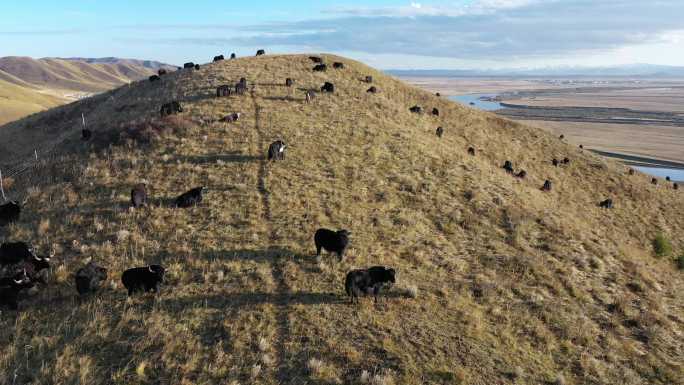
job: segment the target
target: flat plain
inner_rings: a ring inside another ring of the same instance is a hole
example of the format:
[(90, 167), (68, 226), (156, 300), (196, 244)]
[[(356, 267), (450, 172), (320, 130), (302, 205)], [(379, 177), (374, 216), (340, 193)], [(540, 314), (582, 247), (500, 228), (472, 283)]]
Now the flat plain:
[[(577, 145), (581, 144), (588, 148), (630, 155), (637, 155), (666, 160), (684, 162), (684, 127), (674, 120), (684, 118), (684, 79), (649, 79), (645, 80), (623, 79), (516, 79), (498, 78), (494, 79), (476, 78), (405, 78), (411, 84), (445, 95), (478, 94), (498, 94), (504, 103), (523, 107), (498, 111), (504, 116), (565, 136), (568, 141)], [(624, 109), (634, 110), (626, 121)], [(600, 119), (596, 115), (600, 108), (604, 116)], [(539, 107), (552, 107), (547, 110)]]

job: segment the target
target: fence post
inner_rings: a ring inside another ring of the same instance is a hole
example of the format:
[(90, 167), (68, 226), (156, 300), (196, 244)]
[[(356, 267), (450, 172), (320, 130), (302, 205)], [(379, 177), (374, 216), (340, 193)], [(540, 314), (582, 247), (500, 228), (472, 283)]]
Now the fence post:
[(0, 169), (0, 191), (2, 194), (3, 200), (5, 201), (7, 200), (4, 192), (3, 183), (2, 173)]

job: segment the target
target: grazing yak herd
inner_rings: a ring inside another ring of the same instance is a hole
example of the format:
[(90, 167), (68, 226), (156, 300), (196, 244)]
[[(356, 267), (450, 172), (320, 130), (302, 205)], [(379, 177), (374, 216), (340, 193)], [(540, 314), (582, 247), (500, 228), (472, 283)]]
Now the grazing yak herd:
[[(0, 305), (17, 311), (21, 291), (33, 288), (38, 284), (47, 285), (46, 276), (52, 256), (38, 256), (33, 248), (25, 242), (5, 242), (0, 245)], [(390, 286), (396, 282), (396, 273), (394, 269), (381, 266), (374, 266), (369, 268), (353, 270), (347, 273), (345, 281), (345, 291), (353, 304), (361, 295), (374, 295), (375, 301), (382, 288)], [(125, 270), (120, 277), (129, 296), (137, 292), (158, 292), (160, 285), (164, 282), (165, 268), (157, 264)], [(314, 238), (317, 259), (323, 250), (336, 254), (341, 262), (350, 244), (350, 232), (344, 229), (336, 231), (322, 228), (315, 231)], [(91, 261), (77, 271), (74, 276), (76, 291), (82, 296), (97, 292), (107, 282), (108, 270)], [(172, 203), (175, 208), (187, 208), (199, 205), (207, 191), (206, 187), (198, 186), (180, 195)], [(23, 204), (12, 201), (0, 206), (0, 227), (19, 221)], [(249, 87), (247, 79), (243, 77), (237, 83), (230, 85), (219, 85), (216, 89), (216, 98), (244, 95)], [(148, 201), (147, 185), (142, 183), (134, 186), (131, 192), (130, 203), (133, 208), (147, 207)], [(281, 140), (276, 140), (268, 146), (267, 161), (285, 160), (286, 143)], [(160, 112), (162, 117), (183, 112), (181, 104), (176, 100), (161, 105)], [(527, 172), (521, 169), (516, 172), (512, 162), (507, 159), (502, 167), (508, 174), (521, 179), (526, 178)], [(321, 57), (311, 56), (314, 72), (325, 72), (329, 68)], [(332, 82), (325, 82), (320, 88), (321, 93), (335, 93), (335, 87)], [(149, 77), (149, 82), (159, 82), (168, 72), (164, 69), (159, 69), (157, 74)], [(240, 120), (240, 113), (236, 112), (219, 119), (224, 122), (234, 122)], [(550, 165), (560, 167), (570, 164), (570, 159), (566, 157), (561, 160), (553, 158)], [(309, 103), (316, 97), (316, 90), (305, 90), (305, 102)], [(600, 208), (613, 209), (613, 200), (609, 198), (598, 203)], [(198, 64), (189, 62), (184, 64), (183, 69), (192, 71), (201, 68)], [(410, 113), (423, 114), (426, 110), (421, 106), (416, 105), (409, 108)], [(545, 192), (552, 191), (552, 181), (546, 180), (540, 189)], [(434, 134), (441, 139), (445, 133), (443, 126), (438, 126)], [(331, 68), (339, 70), (346, 68), (343, 62), (333, 62)], [(88, 141), (94, 133), (84, 129), (81, 138)], [(286, 77), (284, 85), (291, 88), (296, 80)], [(433, 116), (440, 117), (440, 110), (435, 107), (430, 111)], [(225, 60), (223, 54), (213, 57), (214, 63)], [(373, 84), (373, 76), (367, 76), (360, 81)], [(466, 152), (472, 156), (476, 155), (475, 147), (469, 147)], [(374, 85), (366, 91), (373, 94), (379, 91)], [(266, 55), (264, 50), (258, 50), (256, 56)], [(634, 175), (634, 169), (629, 169), (629, 174)], [(237, 58), (233, 52), (229, 59)], [(678, 190), (678, 185), (674, 183), (673, 188)], [(652, 183), (657, 184), (657, 179), (653, 178)]]
[[(0, 305), (17, 311), (21, 291), (35, 287), (39, 283), (43, 285), (47, 284), (46, 276), (51, 256), (38, 256), (29, 244), (22, 242), (7, 242), (0, 245)], [(351, 271), (346, 275), (345, 290), (353, 303), (362, 295), (373, 295), (376, 301), (381, 289), (395, 283), (395, 270), (381, 266), (374, 266), (367, 269), (359, 269)], [(160, 285), (164, 282), (165, 268), (159, 264), (127, 269), (121, 274), (121, 281), (130, 296), (137, 292), (158, 292)], [(75, 272), (74, 280), (77, 293), (82, 296), (94, 293), (104, 286), (108, 278), (108, 269), (90, 261)], [(350, 232), (344, 229), (336, 231), (322, 228), (315, 231), (314, 238), (317, 259), (323, 250), (336, 254), (340, 260), (344, 259), (344, 254), (350, 244)], [(207, 187), (201, 186), (192, 189), (178, 196), (172, 204), (177, 208), (187, 208), (199, 205), (207, 191)], [(17, 202), (10, 202), (0, 206), (0, 227), (20, 220), (21, 205)], [(216, 98), (245, 94), (249, 87), (247, 79), (243, 77), (234, 85), (219, 85), (216, 90)], [(148, 205), (147, 187), (143, 182), (134, 186), (131, 191), (130, 203), (133, 208), (142, 208)], [(287, 146), (283, 140), (277, 140), (269, 145), (267, 156), (268, 161), (284, 160)], [(162, 105), (160, 109), (160, 117), (182, 113), (183, 109), (179, 101), (172, 101)], [(321, 57), (310, 57), (315, 64), (313, 71), (326, 71), (328, 67)], [(320, 88), (321, 93), (335, 93), (335, 87), (332, 82), (325, 82)], [(149, 82), (159, 82), (168, 72), (164, 69), (160, 69), (157, 74), (149, 77)], [(220, 121), (233, 122), (240, 120), (240, 113), (236, 112), (223, 117)], [(305, 100), (308, 104), (315, 98), (316, 90), (308, 89), (305, 94)], [(183, 65), (183, 70), (199, 70), (200, 66), (192, 62)], [(90, 130), (82, 130), (82, 140), (90, 140), (93, 134)], [(338, 70), (346, 68), (343, 62), (333, 62), (332, 68)], [(286, 78), (285, 87), (292, 87), (296, 81), (291, 78)], [(223, 55), (214, 56), (213, 62), (225, 60)], [(371, 93), (379, 92), (374, 85), (366, 92)], [(366, 76), (363, 82), (372, 83), (374, 78)], [(258, 50), (257, 56), (265, 55), (265, 50)], [(237, 55), (231, 54), (230, 58), (235, 59)]]

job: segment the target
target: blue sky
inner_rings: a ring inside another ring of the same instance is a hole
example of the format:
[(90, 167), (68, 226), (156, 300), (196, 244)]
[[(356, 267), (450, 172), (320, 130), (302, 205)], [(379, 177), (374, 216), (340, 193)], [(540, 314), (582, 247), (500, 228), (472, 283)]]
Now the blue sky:
[(332, 52), (358, 59), (380, 68), (490, 68), (609, 65), (636, 63), (684, 65), (684, 0), (470, 0), (448, 1), (275, 1), (263, 0), (243, 1), (175, 0), (155, 1), (129, 0), (107, 1), (84, 0), (42, 1), (4, 1), (0, 15), (0, 56), (65, 57), (100, 57), (111, 56), (156, 60), (177, 64), (187, 61), (205, 62), (217, 54), (235, 52), (239, 55), (252, 55), (258, 47), (273, 52)]

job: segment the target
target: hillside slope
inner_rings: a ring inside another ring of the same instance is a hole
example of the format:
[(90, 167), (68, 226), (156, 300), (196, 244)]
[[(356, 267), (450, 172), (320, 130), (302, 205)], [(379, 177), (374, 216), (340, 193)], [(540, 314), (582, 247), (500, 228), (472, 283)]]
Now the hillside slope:
[(34, 87), (26, 83), (19, 85), (12, 81), (6, 81), (2, 79), (3, 72), (0, 70), (0, 124), (10, 122), (35, 112), (44, 110), (64, 104), (68, 100), (56, 96), (42, 93)]
[[(343, 61), (347, 68), (315, 74), (306, 55), (252, 57), (205, 65), (198, 71), (178, 71), (154, 83), (142, 81), (0, 127), (0, 156), (0, 165), (28, 157), (38, 147), (44, 162), (29, 176), (6, 181), (11, 196), (28, 200), (22, 220), (5, 229), (1, 240), (31, 240), (41, 252), (55, 251), (48, 287), (22, 302), (23, 313), (4, 312), (0, 318), (0, 383), (65, 384), (361, 384), (682, 384), (684, 282), (671, 257), (654, 257), (651, 242), (659, 232), (671, 240), (676, 254), (684, 252), (684, 199), (663, 180), (655, 187), (644, 174), (628, 175), (626, 167), (582, 151), (544, 132), (441, 99), (353, 61), (325, 54), (325, 62)], [(346, 271), (376, 265), (396, 267), (398, 283), (375, 305), (371, 298), (350, 306), (343, 290)], [(167, 281), (160, 295), (140, 295), (127, 299), (119, 277), (124, 269), (158, 262), (168, 267)], [(111, 286), (93, 298), (76, 300), (72, 274), (90, 258), (110, 268)], [(318, 227), (345, 228), (352, 231), (352, 243), (344, 262), (326, 254), (317, 262), (312, 237)], [(185, 210), (170, 208), (169, 201), (187, 189), (203, 185), (210, 189), (201, 206)], [(148, 184), (154, 204), (144, 210), (128, 209), (130, 189), (142, 180)], [(245, 95), (215, 99), (217, 85), (233, 84), (242, 76), (257, 86)], [(270, 163), (263, 158), (269, 143), (279, 138), (289, 144), (285, 161)], [(335, 94), (319, 94), (312, 104), (305, 104), (302, 89), (319, 88), (326, 80), (335, 83)], [(174, 99), (183, 102), (183, 114), (160, 119), (158, 106)], [(500, 168), (506, 159), (527, 172), (526, 179), (515, 179)], [(92, 143), (80, 141), (80, 117), (83, 112), (94, 135)], [(438, 107), (441, 116), (410, 114), (409, 106)], [(222, 123), (219, 118), (236, 111), (243, 114), (237, 123)], [(364, 76), (372, 75), (379, 94), (368, 94)], [(612, 196), (613, 210), (598, 209), (597, 202)], [(551, 167), (552, 157), (571, 159), (566, 167)], [(555, 183), (552, 192), (539, 191), (546, 178)], [(296, 78), (296, 89), (282, 86), (286, 77)], [(441, 140), (433, 134), (439, 125), (446, 131)], [(476, 156), (467, 155), (468, 146), (476, 148)]]
[[(51, 58), (35, 59), (27, 57), (1, 57), (0, 62), (0, 90), (3, 94), (0, 100), (0, 125), (35, 112), (73, 101), (81, 97), (115, 88), (127, 83), (145, 78), (156, 72), (158, 68), (172, 68), (169, 66), (155, 62), (136, 60), (111, 58), (101, 59), (71, 59)], [(5, 83), (11, 83), (12, 87)]]

